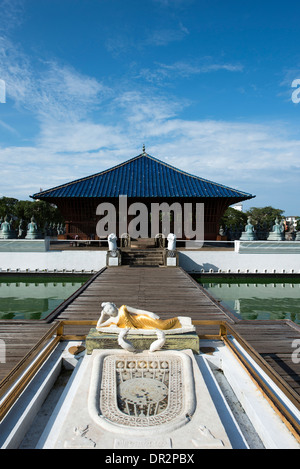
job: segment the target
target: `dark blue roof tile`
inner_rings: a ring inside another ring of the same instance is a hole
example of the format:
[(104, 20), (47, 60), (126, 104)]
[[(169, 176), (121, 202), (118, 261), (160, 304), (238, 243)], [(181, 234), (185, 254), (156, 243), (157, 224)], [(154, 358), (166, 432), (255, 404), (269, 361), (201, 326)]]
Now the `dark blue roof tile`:
[(123, 195), (130, 197), (204, 197), (227, 197), (238, 198), (242, 200), (253, 198), (252, 195), (187, 173), (155, 158), (144, 152), (140, 155), (112, 168), (90, 176), (83, 178), (37, 193), (32, 196), (35, 199), (59, 198), (64, 197), (99, 197), (103, 198), (116, 197)]

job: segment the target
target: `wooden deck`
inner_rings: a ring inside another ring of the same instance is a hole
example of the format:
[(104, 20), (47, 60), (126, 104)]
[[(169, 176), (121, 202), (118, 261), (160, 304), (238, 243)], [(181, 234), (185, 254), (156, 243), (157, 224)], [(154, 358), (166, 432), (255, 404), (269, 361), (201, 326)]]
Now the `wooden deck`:
[(116, 268), (108, 268), (92, 282), (88, 288), (59, 314), (58, 319), (67, 320), (78, 320), (82, 319), (97, 320), (100, 315), (102, 302), (114, 302), (118, 307), (125, 304), (158, 313), (163, 318), (167, 318), (180, 315), (189, 316), (193, 319), (227, 320), (232, 323), (235, 321), (234, 316), (227, 312), (211, 299), (197, 283), (180, 268), (138, 267), (120, 267)]
[(22, 362), (29, 354), (32, 359), (35, 355), (35, 350), (39, 344), (43, 344), (45, 342), (44, 337), (52, 328), (54, 324), (48, 324), (41, 321), (29, 320), (20, 321), (8, 320), (0, 320), (0, 337), (2, 348), (1, 352), (3, 352), (5, 357), (4, 363), (0, 361), (0, 384), (9, 375), (14, 368), (22, 367)]
[[(207, 293), (202, 287), (180, 268), (138, 267), (119, 267), (105, 269), (82, 289), (47, 318), (43, 321), (0, 321), (0, 339), (5, 340), (6, 350), (6, 363), (0, 363), (0, 381), (4, 379), (17, 364), (23, 360), (25, 355), (41, 341), (46, 333), (53, 327), (53, 320), (82, 320), (97, 321), (100, 315), (102, 302), (109, 301), (113, 302), (118, 306), (125, 304), (155, 312), (159, 314), (161, 318), (168, 318), (174, 316), (188, 316), (195, 320), (209, 320), (226, 321), (288, 384), (298, 396), (300, 409), (300, 363), (292, 360), (292, 353), (296, 350), (292, 343), (295, 339), (299, 340), (298, 349), (300, 341), (300, 327), (290, 321), (250, 321), (238, 320)], [(218, 332), (218, 326), (197, 326), (198, 335), (214, 334)], [(91, 326), (68, 326), (72, 329), (66, 333), (86, 334)]]
[[(261, 355), (264, 359), (284, 380), (297, 394), (300, 402), (300, 352), (296, 353), (300, 348), (300, 328), (290, 321), (241, 321), (235, 324), (234, 328), (253, 348), (257, 353)], [(296, 354), (297, 360), (292, 358), (293, 352)], [(297, 340), (297, 347), (292, 343)]]

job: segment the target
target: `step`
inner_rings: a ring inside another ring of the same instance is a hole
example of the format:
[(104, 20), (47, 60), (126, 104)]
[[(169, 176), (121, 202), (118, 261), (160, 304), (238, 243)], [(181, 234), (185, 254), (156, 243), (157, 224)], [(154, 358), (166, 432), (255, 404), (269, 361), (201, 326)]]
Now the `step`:
[(122, 250), (122, 265), (142, 265), (147, 266), (164, 265), (164, 251), (155, 249), (147, 249), (141, 250)]
[(133, 257), (141, 256), (148, 257), (163, 257), (163, 252), (161, 251), (144, 251), (138, 250), (140, 251), (122, 251), (122, 256)]
[(126, 248), (127, 249), (122, 249), (122, 252), (125, 253), (158, 253), (163, 254), (164, 250), (162, 249), (152, 248), (144, 249), (140, 249), (134, 248), (130, 249)]
[(136, 259), (140, 258), (149, 259), (161, 259), (164, 257), (161, 255), (150, 255), (138, 254), (136, 255), (122, 255), (122, 258), (125, 259)]
[(138, 260), (133, 260), (129, 261), (125, 261), (121, 263), (124, 265), (143, 266), (157, 266), (164, 265), (164, 263), (161, 259), (161, 261), (156, 261)]

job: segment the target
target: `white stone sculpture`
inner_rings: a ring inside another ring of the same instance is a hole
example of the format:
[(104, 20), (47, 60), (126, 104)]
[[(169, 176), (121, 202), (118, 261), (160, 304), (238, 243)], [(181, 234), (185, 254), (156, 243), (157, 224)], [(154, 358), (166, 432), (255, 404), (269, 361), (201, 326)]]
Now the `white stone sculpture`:
[(126, 340), (126, 337), (129, 331), (129, 329), (125, 329), (121, 331), (118, 336), (118, 343), (123, 349), (128, 351), (131, 352), (135, 352), (135, 348), (129, 340)]
[(113, 302), (103, 302), (101, 314), (96, 326), (96, 330), (100, 332), (119, 334), (123, 329), (129, 328), (131, 334), (153, 335), (154, 331), (163, 330), (165, 334), (174, 334), (190, 332), (194, 332), (196, 327), (192, 325), (191, 318), (182, 316), (175, 317), (167, 319), (162, 319), (156, 314), (152, 312), (132, 307), (127, 305), (122, 305), (119, 309)]
[(150, 346), (149, 350), (150, 352), (154, 352), (160, 350), (163, 346), (165, 343), (166, 339), (164, 331), (160, 330), (157, 329), (156, 332), (158, 339), (153, 342)]
[[(118, 344), (124, 349), (131, 352), (135, 351), (134, 347), (130, 341), (125, 338), (129, 331), (133, 334), (151, 335), (156, 334), (157, 338), (150, 346), (149, 350), (153, 352), (161, 349), (165, 343), (166, 339), (165, 335), (170, 334), (194, 331), (196, 329), (191, 324), (191, 319), (183, 317), (176, 317), (164, 320), (154, 313), (129, 306), (122, 305), (119, 309), (113, 302), (103, 302), (101, 314), (96, 326), (96, 330), (100, 332), (106, 332), (118, 334)], [(105, 316), (109, 316), (109, 318), (105, 320)]]
[[(128, 351), (131, 352), (136, 352), (136, 350), (132, 343), (126, 338), (129, 331), (129, 329), (124, 329), (119, 333), (118, 338), (118, 343), (123, 349)], [(160, 330), (155, 330), (156, 334), (158, 338), (158, 339), (151, 343), (149, 350), (150, 352), (154, 352), (160, 350), (163, 346), (165, 343), (166, 339), (165, 334), (164, 332)]]
[(188, 354), (176, 351), (161, 351), (152, 354), (147, 351), (135, 354), (132, 358), (122, 350), (97, 350), (94, 358), (88, 400), (89, 413), (95, 423), (106, 431), (115, 433), (118, 437), (131, 438), (130, 443), (141, 437), (153, 439), (157, 435), (165, 435), (189, 423), (196, 409), (197, 402), (195, 394), (195, 388), (192, 359)]
[(108, 237), (108, 243), (109, 251), (116, 251), (117, 249), (117, 237), (115, 233), (111, 233)]
[(168, 250), (170, 251), (174, 251), (176, 248), (176, 235), (172, 233), (169, 233), (168, 238), (167, 236), (168, 244)]
[[(122, 311), (120, 311), (114, 303), (110, 302), (104, 302), (101, 304), (102, 308), (101, 314), (96, 326), (97, 331), (101, 327), (106, 327), (110, 325), (117, 324), (120, 318)], [(127, 311), (131, 314), (138, 315), (144, 315), (149, 317), (153, 319), (159, 319), (159, 316), (154, 313), (147, 311), (135, 308), (128, 306), (126, 306)], [(104, 321), (104, 316), (109, 316), (108, 320)]]

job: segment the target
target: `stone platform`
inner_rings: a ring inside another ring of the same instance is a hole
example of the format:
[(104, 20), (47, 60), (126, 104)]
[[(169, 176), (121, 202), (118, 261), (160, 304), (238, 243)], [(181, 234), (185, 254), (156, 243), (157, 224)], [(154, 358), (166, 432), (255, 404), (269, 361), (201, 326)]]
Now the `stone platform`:
[(23, 252), (27, 253), (34, 252), (45, 252), (49, 251), (50, 245), (50, 241), (49, 237), (44, 239), (0, 239), (0, 252)]
[[(195, 354), (199, 354), (200, 345), (198, 336), (196, 332), (187, 332), (183, 334), (166, 334), (166, 340), (162, 350), (182, 350), (191, 349)], [(100, 349), (121, 349), (118, 343), (118, 334), (110, 334), (102, 332), (98, 332), (95, 328), (91, 328), (86, 338), (86, 345), (87, 355), (91, 354), (93, 350)], [(137, 350), (141, 351), (145, 350), (149, 350), (150, 345), (157, 340), (157, 336), (155, 333), (150, 335), (132, 334), (129, 331), (127, 338)]]
[[(35, 449), (128, 449), (206, 449), (232, 449), (232, 444), (212, 398), (203, 375), (207, 375), (208, 369), (203, 361), (203, 373), (194, 355), (190, 350), (182, 351), (168, 351), (132, 353), (121, 350), (94, 350), (91, 355), (85, 355), (79, 366), (75, 377), (65, 391), (54, 413), (53, 418), (46, 427)], [(245, 448), (245, 442), (240, 439), (238, 446)], [(232, 420), (230, 424), (231, 429), (236, 423)], [(218, 406), (223, 398), (219, 395)], [(212, 379), (211, 374), (208, 383)]]

